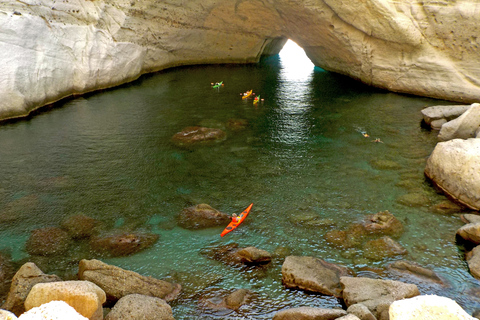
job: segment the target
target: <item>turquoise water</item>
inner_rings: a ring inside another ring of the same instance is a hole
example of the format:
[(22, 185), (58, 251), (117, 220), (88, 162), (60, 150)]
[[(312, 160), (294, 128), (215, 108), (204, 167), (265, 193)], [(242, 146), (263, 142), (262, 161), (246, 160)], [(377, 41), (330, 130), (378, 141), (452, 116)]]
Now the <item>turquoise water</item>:
[[(4, 217), (0, 227), (0, 250), (9, 253), (16, 262), (32, 259), (23, 248), (31, 230), (47, 226), (57, 226), (67, 215), (83, 213), (101, 221), (111, 228), (129, 227), (149, 230), (160, 235), (159, 241), (151, 248), (129, 257), (102, 260), (153, 277), (181, 280), (186, 292), (172, 305), (176, 319), (259, 319), (270, 319), (277, 310), (298, 306), (339, 307), (339, 302), (334, 298), (283, 289), (281, 282), (281, 259), (277, 259), (265, 270), (233, 268), (207, 258), (202, 251), (231, 243), (257, 247), (273, 253), (282, 250), (298, 255), (310, 255), (350, 267), (360, 275), (369, 275), (397, 258), (373, 261), (363, 258), (361, 249), (346, 251), (328, 244), (322, 236), (331, 229), (342, 229), (370, 214), (388, 209), (402, 221), (407, 231), (397, 240), (409, 251), (405, 257), (437, 272), (448, 284), (444, 287), (420, 283), (421, 294), (438, 293), (453, 298), (470, 312), (479, 306), (472, 292), (479, 284), (469, 273), (461, 252), (455, 243), (455, 232), (462, 224), (458, 216), (433, 213), (429, 208), (447, 198), (436, 192), (423, 177), (424, 162), (436, 144), (436, 133), (421, 128), (421, 108), (447, 102), (385, 92), (367, 87), (346, 78), (311, 67), (300, 69), (277, 56), (264, 59), (259, 65), (183, 67), (144, 77), (130, 85), (66, 101), (24, 120), (1, 124), (0, 129), (0, 217)], [(206, 203), (225, 213), (240, 212), (253, 201), (255, 207), (243, 225), (224, 238), (218, 237), (223, 227), (192, 231), (176, 226), (176, 215), (191, 204)], [(246, 130), (232, 131), (227, 128), (227, 139), (219, 144), (188, 149), (175, 148), (170, 138), (186, 126), (225, 127), (228, 119), (243, 119), (249, 122)], [(201, 301), (216, 299), (237, 288), (248, 288), (257, 294), (253, 301), (236, 312), (207, 308)], [(44, 271), (64, 276), (73, 275), (81, 253), (52, 258), (42, 264)], [(418, 207), (401, 204), (398, 200), (408, 192), (423, 196), (428, 201)], [(256, 106), (241, 99), (240, 94), (250, 89), (266, 100)], [(307, 215), (329, 221), (325, 226), (315, 227), (297, 222)], [(224, 81), (225, 86), (212, 90), (210, 82)], [(380, 161), (389, 161), (390, 168), (379, 165)], [(371, 143), (378, 137), (384, 143)], [(371, 137), (365, 138), (361, 132), (368, 132)]]

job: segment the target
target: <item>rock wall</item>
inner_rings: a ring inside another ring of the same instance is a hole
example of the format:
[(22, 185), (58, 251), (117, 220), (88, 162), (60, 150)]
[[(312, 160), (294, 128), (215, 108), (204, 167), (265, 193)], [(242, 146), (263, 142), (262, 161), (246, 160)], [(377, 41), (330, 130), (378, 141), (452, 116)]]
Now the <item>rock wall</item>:
[(316, 65), (328, 70), (345, 74), (371, 85), (394, 91), (451, 100), (473, 102), (480, 94), (480, 38), (480, 4), (474, 1), (362, 0), (341, 1), (335, 0), (166, 0), (31, 0), (15, 1), (0, 1), (0, 119), (23, 116), (41, 106), (68, 96), (114, 86), (136, 79), (142, 74), (180, 65), (216, 63), (255, 63), (264, 54), (277, 54), (288, 37), (297, 42)]

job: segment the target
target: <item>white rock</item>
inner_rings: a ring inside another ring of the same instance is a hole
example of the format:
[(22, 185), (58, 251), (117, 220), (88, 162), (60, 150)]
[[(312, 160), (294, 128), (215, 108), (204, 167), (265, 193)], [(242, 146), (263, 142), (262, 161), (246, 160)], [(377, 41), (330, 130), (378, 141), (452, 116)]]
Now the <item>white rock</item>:
[(21, 320), (79, 320), (87, 320), (89, 319), (81, 315), (72, 307), (66, 303), (62, 301), (52, 301), (37, 307), (33, 308), (26, 312), (21, 315), (18, 319)]
[(477, 131), (480, 127), (480, 103), (473, 103), (470, 108), (457, 118), (442, 125), (441, 129), (437, 138), (441, 141), (446, 141), (458, 138), (462, 139), (475, 138)]
[(423, 295), (408, 299), (396, 301), (390, 305), (389, 314), (391, 320), (416, 320), (420, 319), (425, 320), (477, 320), (468, 314), (454, 301), (448, 298), (434, 295)]
[(425, 173), (430, 179), (449, 195), (463, 204), (475, 210), (480, 210), (480, 139), (475, 138), (466, 140), (458, 139), (438, 143), (427, 161)]

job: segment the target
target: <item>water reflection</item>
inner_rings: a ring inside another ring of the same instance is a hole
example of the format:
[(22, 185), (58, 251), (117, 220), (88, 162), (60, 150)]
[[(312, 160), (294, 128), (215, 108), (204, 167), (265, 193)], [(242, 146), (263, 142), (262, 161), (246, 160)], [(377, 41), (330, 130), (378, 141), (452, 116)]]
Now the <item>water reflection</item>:
[(280, 54), (280, 71), (278, 75), (276, 97), (277, 106), (274, 111), (275, 122), (276, 126), (274, 133), (274, 141), (280, 143), (281, 147), (287, 147), (287, 153), (293, 151), (290, 147), (305, 143), (308, 139), (309, 131), (311, 126), (308, 114), (311, 108), (312, 84), (314, 69), (314, 65), (305, 54), (304, 50), (291, 40), (289, 40), (284, 47)]

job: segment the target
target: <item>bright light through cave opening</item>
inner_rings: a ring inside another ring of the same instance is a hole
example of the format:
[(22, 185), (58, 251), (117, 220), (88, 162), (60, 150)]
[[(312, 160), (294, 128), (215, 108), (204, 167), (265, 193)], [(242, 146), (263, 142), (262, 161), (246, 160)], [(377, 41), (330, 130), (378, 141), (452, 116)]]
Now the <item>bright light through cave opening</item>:
[(307, 56), (304, 50), (293, 41), (289, 39), (284, 46), (279, 55), (284, 72), (288, 72), (290, 78), (303, 78), (307, 77), (312, 74), (315, 66)]

